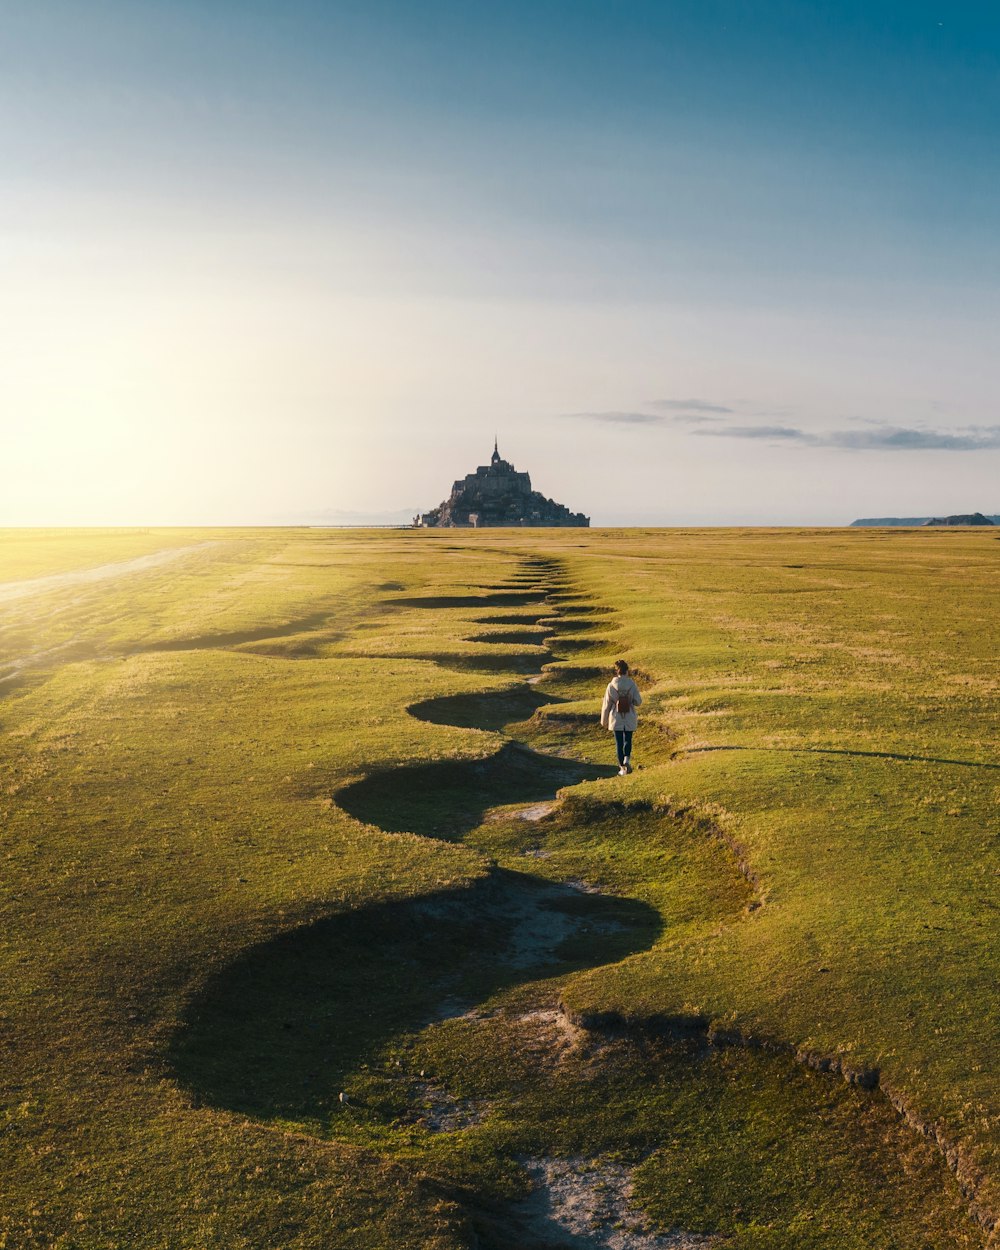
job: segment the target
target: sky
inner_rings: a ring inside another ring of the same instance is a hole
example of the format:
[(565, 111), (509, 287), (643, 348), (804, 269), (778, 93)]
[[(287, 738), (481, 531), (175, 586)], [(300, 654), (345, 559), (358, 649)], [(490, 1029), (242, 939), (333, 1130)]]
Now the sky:
[(604, 525), (846, 524), (856, 517), (1000, 511), (1000, 285), (1000, 10), (994, 4), (705, 0), (420, 0), (203, 0), (4, 0), (0, 64), (0, 416), (4, 465), (0, 525), (390, 523), (440, 503), (454, 480), (487, 461), (496, 433), (504, 456), (532, 474), (533, 487)]

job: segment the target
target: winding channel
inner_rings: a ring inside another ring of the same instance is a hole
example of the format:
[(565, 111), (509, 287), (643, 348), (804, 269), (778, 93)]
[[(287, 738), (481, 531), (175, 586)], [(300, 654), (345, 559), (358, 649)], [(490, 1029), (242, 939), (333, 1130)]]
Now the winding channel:
[[(878, 1188), (904, 1182), (890, 1170), (913, 1136), (878, 1095), (773, 1055), (708, 1037), (706, 1030), (632, 1029), (572, 1018), (561, 1006), (561, 988), (576, 974), (627, 965), (679, 925), (675, 904), (621, 888), (620, 858), (666, 860), (687, 894), (703, 899), (704, 919), (720, 926), (739, 924), (757, 903), (754, 884), (723, 841), (629, 798), (613, 767), (582, 762), (571, 753), (581, 714), (560, 707), (593, 692), (595, 675), (604, 673), (606, 609), (589, 606), (555, 560), (532, 560), (513, 583), (489, 594), (398, 600), (413, 607), (482, 607), (471, 643), (534, 647), (467, 662), (487, 672), (507, 668), (523, 680), (499, 691), (438, 696), (410, 706), (422, 721), (503, 734), (501, 749), (483, 759), (429, 762), (368, 774), (333, 796), (344, 812), (385, 832), (465, 843), (486, 855), (490, 868), (476, 884), (336, 914), (252, 949), (211, 982), (193, 1005), (170, 1056), (178, 1079), (203, 1102), (364, 1146), (427, 1159), (435, 1175), (446, 1169), (437, 1143), (449, 1142), (481, 1181), (441, 1184), (472, 1244), (484, 1247), (697, 1250), (724, 1242), (756, 1209), (780, 1225), (783, 1181), (770, 1178), (767, 1159), (746, 1163), (746, 1178), (711, 1156), (745, 1143), (744, 1122), (766, 1104), (788, 1102), (769, 1125), (776, 1136), (797, 1131), (797, 1117), (815, 1111), (832, 1152), (842, 1125), (864, 1121), (883, 1151), (871, 1196), (845, 1195), (845, 1228), (860, 1217), (850, 1201), (878, 1202)], [(927, 1208), (961, 1202), (924, 1156), (921, 1200)], [(608, 800), (573, 795), (573, 786), (607, 778)], [(479, 1162), (485, 1152), (499, 1160), (492, 1171)], [(657, 1206), (658, 1187), (671, 1195)]]

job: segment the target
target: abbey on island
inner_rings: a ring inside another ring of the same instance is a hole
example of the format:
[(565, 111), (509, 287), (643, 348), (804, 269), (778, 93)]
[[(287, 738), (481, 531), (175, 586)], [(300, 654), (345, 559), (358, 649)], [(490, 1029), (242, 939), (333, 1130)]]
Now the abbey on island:
[(517, 471), (512, 464), (501, 458), (496, 440), (489, 464), (454, 482), (450, 496), (437, 507), (414, 518), (415, 527), (588, 527), (591, 519), (581, 513), (576, 513), (532, 489), (529, 473)]

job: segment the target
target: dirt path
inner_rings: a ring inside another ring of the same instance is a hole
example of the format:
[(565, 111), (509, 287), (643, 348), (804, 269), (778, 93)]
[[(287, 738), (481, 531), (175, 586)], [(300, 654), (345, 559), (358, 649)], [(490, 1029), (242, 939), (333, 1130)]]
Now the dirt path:
[(217, 544), (213, 541), (163, 550), (127, 560), (108, 563), (102, 565), (16, 581), (0, 583), (0, 605), (29, 597), (68, 587), (92, 584), (159, 567), (172, 562), (182, 556)]

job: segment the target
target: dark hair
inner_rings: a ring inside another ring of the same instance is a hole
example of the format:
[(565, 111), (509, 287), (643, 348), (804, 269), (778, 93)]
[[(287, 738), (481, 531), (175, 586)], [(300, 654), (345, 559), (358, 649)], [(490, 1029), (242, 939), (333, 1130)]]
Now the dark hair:
[(624, 659), (615, 660), (614, 669), (618, 675), (627, 675), (629, 671), (629, 665)]

